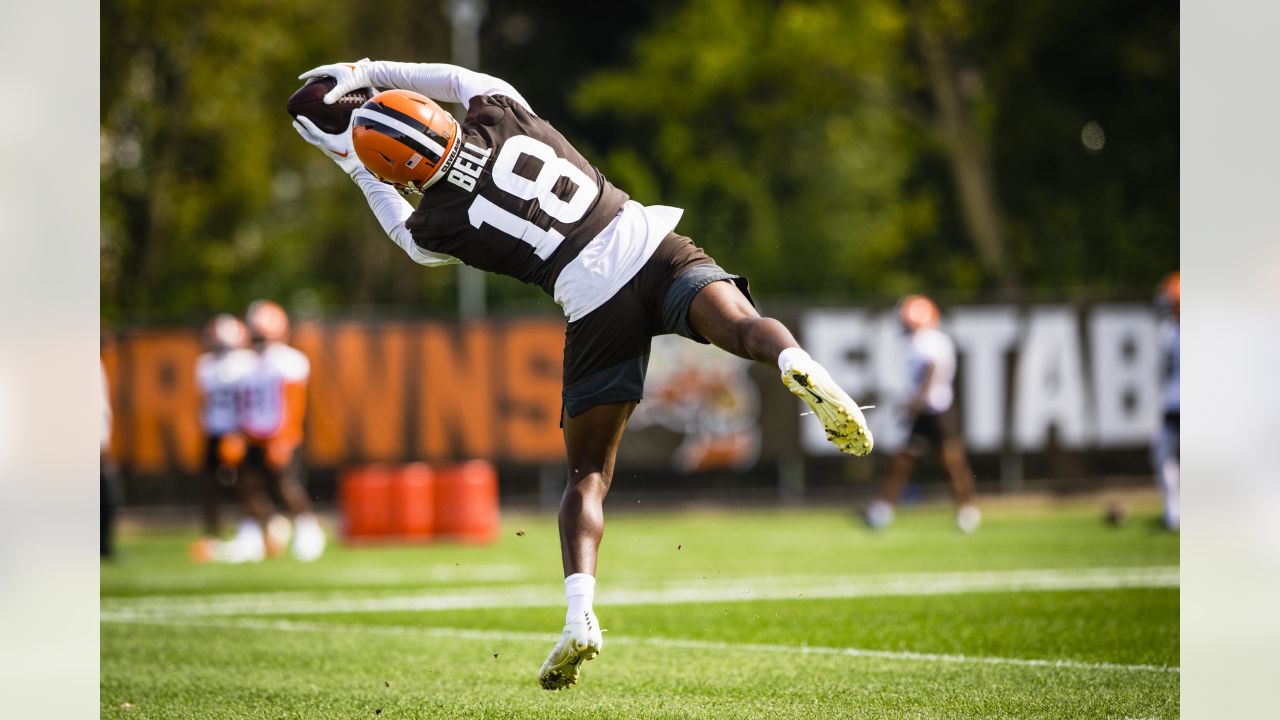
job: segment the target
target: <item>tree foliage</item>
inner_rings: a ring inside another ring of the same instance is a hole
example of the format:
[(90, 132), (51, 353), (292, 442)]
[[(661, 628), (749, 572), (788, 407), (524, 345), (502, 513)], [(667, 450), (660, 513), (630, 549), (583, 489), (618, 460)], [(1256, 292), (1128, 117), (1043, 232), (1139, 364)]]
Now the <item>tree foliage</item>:
[(763, 4), (742, 0), (691, 3), (658, 26), (638, 44), (634, 66), (598, 75), (582, 85), (575, 99), (581, 112), (606, 114), (617, 123), (620, 141), (604, 158), (608, 175), (643, 201), (676, 203), (688, 209), (680, 229), (712, 252), (718, 260), (769, 289), (842, 296), (870, 288), (905, 287), (918, 282), (918, 275), (893, 264), (915, 230), (930, 227), (934, 203), (906, 187), (919, 137), (893, 100), (907, 19), (897, 3), (877, 0), (857, 4), (813, 3)]
[[(1058, 293), (1069, 287), (1144, 289), (1177, 262), (1177, 6), (1158, 2), (959, 0), (664, 0), (530, 5), (491, 0), (483, 32), (482, 67), (509, 80), (617, 184), (642, 201), (686, 208), (680, 229), (765, 293), (841, 300), (922, 289), (964, 296), (1013, 285)], [(134, 321), (193, 319), (214, 310), (238, 310), (256, 296), (273, 296), (298, 309), (391, 304), (428, 312), (454, 310), (454, 271), (424, 271), (401, 257), (367, 212), (355, 187), (293, 133), (283, 107), (300, 71), (324, 62), (361, 57), (430, 61), (448, 60), (448, 27), (440, 2), (351, 3), (103, 0), (102, 13), (101, 115), (102, 301), (104, 318)], [(527, 306), (537, 293), (512, 281), (493, 281), (490, 297)], [(983, 232), (972, 211), (984, 203), (996, 221)], [(995, 244), (1011, 271), (1001, 272), (982, 243)], [(976, 206), (963, 189), (976, 176), (981, 187)]]
[(448, 298), (452, 275), (416, 272), (404, 262), (368, 213), (356, 188), (325, 159), (298, 138), (284, 109), (285, 100), (298, 86), (297, 74), (318, 64), (369, 54), (397, 53), (409, 59), (436, 60), (421, 49), (448, 47), (439, 21), (427, 23), (414, 2), (380, 3), (378, 7), (317, 4), (296, 0), (267, 3), (244, 0), (145, 2), (138, 0), (111, 0), (102, 6), (102, 304), (104, 317), (125, 316), (134, 321), (197, 317), (213, 309), (240, 310), (255, 297), (272, 296), (298, 306), (424, 301)]
[(617, 144), (607, 156), (607, 171), (646, 200), (662, 199), (691, 209), (682, 226), (718, 256), (774, 291), (834, 297), (926, 289), (962, 296), (1003, 287), (1009, 291), (1087, 287), (1095, 296), (1144, 289), (1177, 263), (1177, 7), (1159, 3), (1060, 2), (1012, 3), (1004, 0), (808, 1), (767, 4), (738, 0), (690, 2), (642, 37), (631, 66), (598, 74), (580, 86), (577, 108), (616, 121), (630, 142)]

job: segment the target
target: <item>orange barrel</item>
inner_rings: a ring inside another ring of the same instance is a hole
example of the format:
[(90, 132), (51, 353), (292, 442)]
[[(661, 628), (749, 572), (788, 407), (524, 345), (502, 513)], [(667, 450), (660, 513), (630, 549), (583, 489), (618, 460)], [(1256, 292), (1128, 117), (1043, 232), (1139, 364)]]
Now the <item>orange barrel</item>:
[(497, 538), (499, 517), (497, 475), (494, 466), (489, 462), (476, 460), (445, 468), (438, 472), (436, 479), (435, 528), (438, 535), (473, 542), (489, 542)]
[(391, 533), (410, 539), (420, 540), (431, 537), (435, 522), (435, 477), (431, 468), (423, 463), (412, 463), (399, 467), (393, 474), (391, 489)]
[(383, 538), (392, 532), (391, 500), (391, 471), (383, 465), (370, 465), (347, 468), (341, 476), (339, 493), (345, 538), (354, 539)]

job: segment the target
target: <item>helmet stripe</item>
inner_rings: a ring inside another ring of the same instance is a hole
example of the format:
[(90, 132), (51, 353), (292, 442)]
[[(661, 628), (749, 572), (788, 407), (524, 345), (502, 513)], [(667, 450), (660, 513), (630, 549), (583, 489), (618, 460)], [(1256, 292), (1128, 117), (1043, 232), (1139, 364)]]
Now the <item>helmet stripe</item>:
[(363, 127), (371, 127), (394, 139), (403, 143), (425, 157), (434, 165), (440, 161), (445, 149), (442, 145), (424, 134), (387, 114), (370, 109), (360, 108), (353, 112), (355, 125)]
[(370, 101), (368, 106), (372, 109), (385, 114), (415, 129), (444, 146), (448, 144), (448, 139), (430, 127), (419, 119), (412, 116), (384, 103)]

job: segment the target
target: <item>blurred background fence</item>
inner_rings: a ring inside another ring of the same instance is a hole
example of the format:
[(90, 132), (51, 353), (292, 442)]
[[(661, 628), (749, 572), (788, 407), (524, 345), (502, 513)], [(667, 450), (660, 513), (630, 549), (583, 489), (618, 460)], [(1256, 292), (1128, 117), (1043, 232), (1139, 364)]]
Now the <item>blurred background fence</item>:
[[(335, 472), (351, 464), (486, 459), (499, 465), (503, 498), (515, 503), (555, 502), (563, 483), (563, 448), (559, 425), (563, 320), (533, 316), (470, 322), (357, 320), (302, 323), (292, 341), (312, 362), (302, 460), (315, 498), (333, 499)], [(951, 307), (944, 326), (957, 344), (960, 359), (957, 380), (959, 418), (982, 490), (1005, 491), (1031, 486), (1064, 490), (1149, 481), (1148, 447), (1159, 420), (1159, 358), (1155, 312), (1145, 303), (1035, 304), (992, 303)], [(855, 463), (834, 454), (817, 423), (777, 380), (775, 371), (673, 336), (656, 338), (645, 395), (620, 452), (618, 495), (664, 496), (686, 500), (780, 499), (786, 501), (870, 493), (883, 462)], [(121, 330), (106, 341), (104, 357), (116, 407), (113, 452), (126, 474), (132, 504), (191, 501), (204, 453), (193, 364), (202, 347), (195, 328)], [(900, 447), (905, 427), (898, 408), (906, 396), (901, 330), (893, 307), (774, 308), (854, 397), (878, 407), (868, 412), (882, 452)]]

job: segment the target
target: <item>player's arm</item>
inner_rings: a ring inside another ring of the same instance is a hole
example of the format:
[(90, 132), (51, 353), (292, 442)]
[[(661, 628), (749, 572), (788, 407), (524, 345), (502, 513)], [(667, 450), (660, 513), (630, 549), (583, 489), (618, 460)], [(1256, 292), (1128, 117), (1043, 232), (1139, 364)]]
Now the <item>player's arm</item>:
[(300, 352), (295, 351), (284, 369), (284, 381), (282, 389), (283, 415), (279, 436), (287, 445), (296, 446), (301, 442), (303, 431), (310, 366), (309, 360)]
[(438, 101), (461, 103), (465, 108), (474, 97), (484, 95), (504, 95), (517, 101), (532, 113), (529, 103), (508, 83), (504, 80), (455, 65), (443, 63), (409, 63), (363, 59), (354, 63), (337, 63), (318, 67), (303, 74), (300, 79), (322, 76), (335, 77), (336, 85), (324, 98), (326, 103), (332, 103), (352, 90), (368, 87), (387, 87), (414, 91)]
[(300, 115), (293, 123), (295, 130), (309, 143), (318, 148), (352, 178), (362, 191), (369, 206), (385, 232), (409, 257), (419, 264), (430, 267), (456, 264), (461, 261), (451, 256), (426, 251), (417, 246), (404, 223), (415, 210), (397, 191), (374, 176), (364, 167), (352, 147), (350, 128), (342, 135), (333, 135), (322, 132), (310, 119)]
[[(414, 241), (405, 223), (410, 215), (414, 212), (414, 208), (393, 188), (377, 178), (362, 166), (351, 176), (361, 189), (373, 213), (388, 236), (412, 259), (419, 264), (430, 267), (435, 267), (461, 263), (458, 259), (448, 255), (433, 253), (422, 249)], [(350, 153), (354, 158), (354, 150)]]
[(926, 405), (928, 392), (933, 383), (935, 374), (937, 371), (937, 363), (930, 361), (925, 366), (922, 379), (915, 392), (907, 405), (907, 412), (912, 415), (916, 415), (920, 413)]

